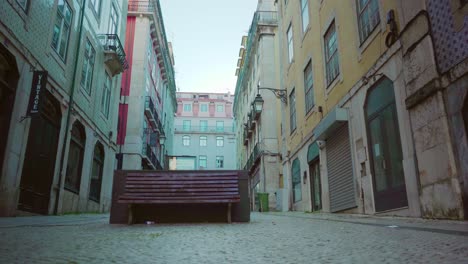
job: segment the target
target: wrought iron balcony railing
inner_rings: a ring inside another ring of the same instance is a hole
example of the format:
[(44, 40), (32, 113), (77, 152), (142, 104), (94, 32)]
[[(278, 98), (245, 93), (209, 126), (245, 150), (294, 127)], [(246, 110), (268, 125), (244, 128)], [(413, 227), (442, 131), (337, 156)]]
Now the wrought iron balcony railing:
[(105, 61), (114, 75), (122, 72), (128, 68), (128, 63), (126, 59), (126, 56), (123, 45), (121, 43), (118, 35), (114, 34), (99, 34), (98, 38), (103, 48), (105, 53), (110, 56), (106, 56)]
[(128, 11), (129, 13), (133, 12), (137, 12), (156, 13), (156, 7), (153, 0), (145, 0), (147, 1), (142, 0), (144, 1), (129, 1), (128, 6)]
[(258, 144), (258, 142), (254, 147), (244, 167), (244, 170), (249, 170), (249, 172), (254, 165), (255, 165), (257, 160), (260, 156), (260, 150)]

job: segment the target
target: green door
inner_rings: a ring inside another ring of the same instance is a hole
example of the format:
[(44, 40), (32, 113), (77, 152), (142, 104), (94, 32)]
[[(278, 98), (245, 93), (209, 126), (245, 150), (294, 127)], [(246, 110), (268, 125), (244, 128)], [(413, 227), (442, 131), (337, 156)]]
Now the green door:
[(402, 152), (396, 108), (393, 89), (393, 85), (389, 80), (385, 79), (369, 92), (366, 108), (370, 158), (373, 177), (375, 205), (376, 211), (383, 211), (396, 208), (400, 208), (408, 205), (406, 191), (402, 161)]

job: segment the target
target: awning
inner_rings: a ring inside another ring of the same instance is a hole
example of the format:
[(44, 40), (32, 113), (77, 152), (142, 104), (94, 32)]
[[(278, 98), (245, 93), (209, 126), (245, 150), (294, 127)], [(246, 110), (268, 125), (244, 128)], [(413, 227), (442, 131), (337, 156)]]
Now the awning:
[(318, 124), (314, 130), (314, 134), (315, 134), (317, 140), (324, 140), (328, 138), (328, 135), (332, 134), (334, 130), (342, 125), (343, 123), (348, 121), (348, 115), (347, 110), (343, 108), (339, 108), (335, 107), (332, 111), (328, 113), (326, 117)]

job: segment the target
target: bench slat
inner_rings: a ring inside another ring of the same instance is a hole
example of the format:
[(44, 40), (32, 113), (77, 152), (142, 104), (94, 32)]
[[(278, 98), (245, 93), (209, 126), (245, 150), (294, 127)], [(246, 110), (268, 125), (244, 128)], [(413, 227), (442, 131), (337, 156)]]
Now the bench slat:
[(240, 202), (240, 199), (229, 199), (209, 200), (155, 200), (149, 199), (151, 200), (121, 200), (117, 201), (120, 203), (133, 204), (189, 204), (208, 203), (236, 203)]
[(152, 192), (165, 193), (169, 192), (173, 193), (190, 192), (238, 192), (238, 188), (127, 188), (126, 187), (125, 192)]

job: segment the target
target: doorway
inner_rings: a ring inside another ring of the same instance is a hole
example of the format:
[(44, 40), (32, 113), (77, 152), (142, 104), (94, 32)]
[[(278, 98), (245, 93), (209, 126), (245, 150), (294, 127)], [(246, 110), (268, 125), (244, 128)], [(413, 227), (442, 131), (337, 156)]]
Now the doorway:
[(367, 117), (367, 132), (369, 144), (370, 159), (373, 177), (375, 204), (375, 208), (377, 212), (404, 207), (408, 205), (402, 160), (403, 159), (396, 108), (393, 84), (390, 80), (385, 78), (371, 89), (368, 95), (365, 108)]
[(314, 160), (309, 163), (310, 181), (311, 204), (311, 210), (314, 211), (318, 211), (322, 209), (321, 187), (320, 170), (320, 163), (319, 159), (315, 159), (317, 160)]
[(20, 186), (20, 195), (18, 205), (18, 209), (40, 214), (48, 214), (51, 187), (53, 180), (55, 168), (57, 152), (58, 141), (60, 129), (61, 115), (59, 104), (49, 92), (45, 91), (40, 114), (32, 118), (29, 134)]
[(7, 142), (8, 142), (8, 136), (10, 125), (11, 118), (13, 111), (14, 104), (18, 79), (19, 75), (15, 58), (4, 46), (0, 44), (0, 179), (2, 174)]

